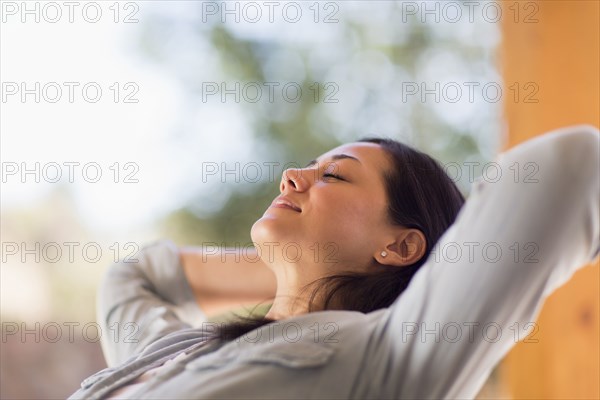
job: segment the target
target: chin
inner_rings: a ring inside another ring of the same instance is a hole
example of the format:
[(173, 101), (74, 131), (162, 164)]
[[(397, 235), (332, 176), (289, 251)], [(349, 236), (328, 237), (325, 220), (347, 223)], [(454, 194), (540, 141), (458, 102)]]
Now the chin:
[(272, 242), (282, 244), (283, 241), (290, 241), (298, 238), (298, 232), (289, 224), (279, 219), (268, 216), (263, 216), (252, 225), (250, 232), (252, 242), (261, 246), (268, 242)]
[(276, 235), (278, 223), (271, 218), (265, 217), (264, 216), (259, 219), (255, 221), (251, 228), (250, 233), (251, 238), (254, 243), (262, 244), (269, 241), (273, 241), (280, 235)]

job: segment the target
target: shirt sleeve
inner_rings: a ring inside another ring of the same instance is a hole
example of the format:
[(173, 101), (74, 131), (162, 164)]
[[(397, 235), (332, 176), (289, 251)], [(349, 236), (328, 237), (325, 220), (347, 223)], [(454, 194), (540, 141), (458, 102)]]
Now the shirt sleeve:
[(472, 191), (453, 225), (446, 231), (408, 287), (390, 307), (385, 310), (374, 331), (368, 369), (373, 371), (371, 384), (382, 389), (386, 398), (475, 398), (494, 367), (516, 343), (537, 330), (535, 322), (546, 297), (570, 279), (575, 272), (596, 257), (600, 248), (599, 130), (591, 126), (579, 125), (556, 130), (529, 140), (499, 155), (496, 160), (502, 175), (497, 181), (479, 179), (472, 186)]
[(103, 278), (98, 292), (97, 307), (97, 318), (101, 331), (101, 345), (109, 367), (119, 365), (140, 352), (146, 347), (162, 337), (177, 330), (199, 326), (207, 318), (196, 303), (191, 287), (186, 278), (182, 267), (178, 249), (171, 240), (159, 240), (145, 246), (130, 260), (121, 260), (111, 265)]

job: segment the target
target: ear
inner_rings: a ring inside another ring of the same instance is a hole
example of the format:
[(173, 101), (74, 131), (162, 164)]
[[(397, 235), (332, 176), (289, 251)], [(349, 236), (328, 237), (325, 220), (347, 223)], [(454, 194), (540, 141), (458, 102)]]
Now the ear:
[[(375, 258), (380, 264), (392, 266), (407, 266), (416, 263), (424, 256), (426, 249), (426, 240), (424, 235), (419, 229), (403, 229), (396, 237), (394, 242), (387, 245), (385, 249), (379, 250), (375, 256)], [(384, 258), (380, 253), (385, 250), (387, 254)]]

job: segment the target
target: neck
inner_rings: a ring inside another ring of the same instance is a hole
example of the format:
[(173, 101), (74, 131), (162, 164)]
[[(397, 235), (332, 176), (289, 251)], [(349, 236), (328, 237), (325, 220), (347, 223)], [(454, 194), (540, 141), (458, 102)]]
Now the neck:
[(292, 273), (284, 267), (278, 266), (273, 266), (277, 282), (277, 288), (275, 297), (272, 306), (264, 317), (278, 320), (292, 317), (294, 316), (308, 313), (309, 298), (312, 287), (302, 292), (303, 287), (310, 282), (299, 278), (295, 272), (299, 270), (297, 266), (292, 266)]

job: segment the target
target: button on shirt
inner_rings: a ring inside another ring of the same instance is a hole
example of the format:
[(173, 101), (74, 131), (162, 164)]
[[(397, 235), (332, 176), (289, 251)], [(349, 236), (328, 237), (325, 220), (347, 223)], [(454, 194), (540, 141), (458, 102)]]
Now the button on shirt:
[[(367, 313), (348, 311), (319, 311), (276, 321), (227, 343), (206, 340), (214, 327), (198, 307), (182, 268), (177, 247), (170, 240), (160, 240), (142, 248), (135, 262), (117, 262), (108, 269), (100, 286), (97, 317), (103, 333), (101, 343), (109, 367), (85, 379), (70, 399), (141, 398), (166, 399), (368, 399), (435, 398), (475, 398), (494, 367), (516, 343), (513, 329), (519, 329), (521, 340), (531, 333), (545, 298), (569, 280), (574, 273), (597, 255), (600, 247), (600, 222), (599, 131), (593, 127), (584, 125), (560, 129), (529, 140), (498, 156), (502, 177), (494, 182), (478, 180), (453, 225), (446, 231), (406, 289), (390, 307)], [(510, 166), (537, 164), (536, 182), (515, 178)], [(502, 251), (494, 255), (480, 250), (487, 245)], [(462, 250), (461, 256), (447, 253), (449, 248)]]

